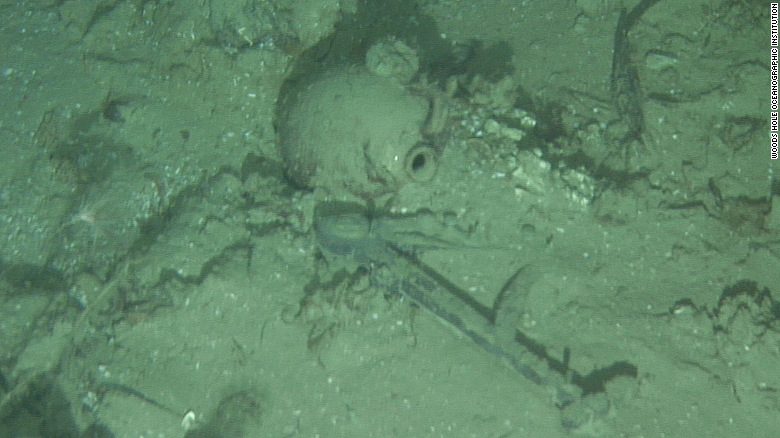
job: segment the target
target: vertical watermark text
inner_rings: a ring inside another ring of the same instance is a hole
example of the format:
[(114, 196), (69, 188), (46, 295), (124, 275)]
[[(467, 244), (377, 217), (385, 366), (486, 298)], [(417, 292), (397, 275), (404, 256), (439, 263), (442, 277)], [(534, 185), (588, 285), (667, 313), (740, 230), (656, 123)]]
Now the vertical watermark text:
[(778, 17), (779, 3), (771, 3), (770, 6), (770, 105), (770, 159), (778, 159), (778, 146), (780, 138), (778, 111), (780, 112), (778, 92), (778, 56), (779, 52), (778, 29)]

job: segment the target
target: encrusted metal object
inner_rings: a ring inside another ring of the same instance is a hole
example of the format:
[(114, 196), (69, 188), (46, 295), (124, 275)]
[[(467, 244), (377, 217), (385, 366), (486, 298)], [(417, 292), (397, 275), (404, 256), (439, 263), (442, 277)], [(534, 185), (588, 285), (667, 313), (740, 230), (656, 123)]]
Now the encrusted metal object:
[(281, 101), (276, 122), (279, 149), (287, 167), (288, 174), (293, 181), (303, 187), (325, 189), (330, 196), (341, 199), (370, 199), (394, 192), (404, 184), (429, 181), (436, 173), (438, 154), (430, 139), (428, 125), (436, 118), (429, 115), (435, 107), (424, 93), (417, 92), (403, 85), (392, 77), (375, 75), (363, 67), (350, 67), (324, 73), (292, 89)]

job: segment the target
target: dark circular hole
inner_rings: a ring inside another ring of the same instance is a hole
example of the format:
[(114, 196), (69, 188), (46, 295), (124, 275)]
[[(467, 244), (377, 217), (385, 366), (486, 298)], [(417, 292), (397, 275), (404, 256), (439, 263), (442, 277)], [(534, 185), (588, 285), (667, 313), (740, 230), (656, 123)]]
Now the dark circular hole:
[(431, 180), (436, 171), (437, 167), (436, 153), (433, 149), (427, 146), (419, 146), (409, 151), (405, 159), (405, 169), (408, 176), (413, 180), (419, 182), (423, 182)]
[(426, 157), (424, 153), (419, 153), (414, 156), (410, 167), (412, 171), (416, 173), (417, 172), (423, 168), (426, 164)]

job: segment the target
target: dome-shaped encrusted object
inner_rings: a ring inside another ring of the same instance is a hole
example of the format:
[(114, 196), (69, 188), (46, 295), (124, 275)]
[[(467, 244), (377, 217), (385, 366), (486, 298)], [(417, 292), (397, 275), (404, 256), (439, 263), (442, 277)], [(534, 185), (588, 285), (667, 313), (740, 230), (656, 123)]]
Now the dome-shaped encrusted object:
[(374, 75), (361, 66), (323, 73), (314, 79), (291, 87), (281, 99), (277, 112), (276, 125), (280, 152), (286, 164), (289, 177), (302, 187), (323, 188), (335, 196), (354, 195), (365, 199), (397, 191), (400, 186), (411, 181), (423, 182), (432, 179), (437, 165), (437, 152), (429, 146), (423, 134), (431, 105), (428, 98), (414, 93), (392, 78)]

